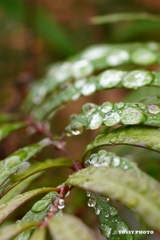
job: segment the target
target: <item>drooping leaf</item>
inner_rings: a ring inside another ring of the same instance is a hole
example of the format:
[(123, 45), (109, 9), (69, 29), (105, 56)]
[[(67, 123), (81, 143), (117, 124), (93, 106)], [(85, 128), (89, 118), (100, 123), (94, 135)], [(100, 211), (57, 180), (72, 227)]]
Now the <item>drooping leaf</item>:
[(0, 162), (0, 190), (1, 198), (7, 190), (7, 186), (11, 185), (10, 184), (10, 181), (8, 180), (13, 174), (17, 172), (17, 173), (21, 174), (27, 170), (30, 165), (27, 161), (37, 153), (43, 149), (45, 147), (50, 145), (50, 141), (49, 139), (45, 139), (35, 144), (30, 145), (21, 149), (20, 149), (5, 159)]
[(53, 240), (76, 240), (74, 239), (83, 240), (94, 240), (96, 239), (89, 229), (88, 228), (82, 221), (75, 217), (70, 215), (64, 214), (62, 215), (64, 216), (54, 216), (53, 219), (52, 217), (48, 223), (48, 227)]
[(42, 228), (38, 228), (33, 234), (30, 239), (31, 240), (45, 240), (46, 230), (43, 226), (43, 228), (41, 227)]
[(12, 123), (5, 123), (0, 125), (0, 140), (1, 140), (11, 133), (15, 131), (24, 127), (25, 127), (25, 123), (23, 122), (14, 122)]
[(94, 24), (101, 24), (110, 23), (114, 23), (122, 21), (134, 21), (141, 20), (158, 21), (158, 22), (160, 21), (160, 17), (159, 16), (147, 13), (118, 13), (114, 14), (109, 14), (101, 16), (96, 16), (92, 18), (91, 19), (91, 23)]
[(18, 195), (12, 199), (8, 202), (0, 206), (0, 224), (15, 210), (24, 203), (29, 200), (33, 197), (39, 194), (52, 191), (55, 191), (55, 188), (42, 188), (40, 189), (32, 190), (28, 192)]
[[(66, 102), (77, 100), (81, 96), (88, 96), (96, 92), (113, 88), (120, 88), (120, 87), (124, 88), (133, 89), (144, 86), (149, 85), (153, 86), (160, 87), (160, 74), (158, 73), (152, 72), (145, 70), (124, 71), (120, 70), (107, 70), (96, 76), (88, 78), (90, 79), (85, 78), (78, 80), (73, 84), (63, 91), (56, 95), (52, 95), (45, 100), (42, 104), (35, 106), (31, 112), (31, 114), (34, 118), (38, 120), (42, 120), (46, 117), (53, 111), (55, 110), (63, 104), (68, 103)], [(137, 53), (140, 54), (142, 53)]]
[(9, 240), (17, 235), (22, 232), (26, 230), (27, 229), (31, 228), (38, 225), (38, 222), (29, 222), (27, 223), (18, 223), (6, 226), (1, 229), (0, 228), (0, 232), (1, 240)]
[(156, 104), (148, 105), (143, 104), (145, 103), (127, 103), (121, 102), (114, 104), (110, 102), (105, 102), (100, 106), (98, 106), (92, 103), (86, 103), (82, 108), (82, 114), (79, 115), (72, 120), (70, 124), (66, 128), (66, 135), (70, 136), (71, 135), (77, 135), (82, 133), (84, 126), (88, 129), (94, 130), (98, 128), (103, 124), (108, 127), (112, 127), (118, 124), (125, 125), (137, 125), (139, 124), (155, 126), (160, 126), (160, 106)]
[(118, 200), (127, 206), (133, 209), (141, 216), (148, 226), (156, 230), (160, 230), (160, 224), (159, 226), (160, 216), (160, 188), (150, 182), (146, 179), (144, 179), (136, 174), (125, 170), (112, 168), (100, 167), (96, 168), (94, 167), (90, 167), (79, 171), (73, 175), (67, 180), (66, 184), (77, 186), (87, 190), (99, 193), (112, 199)]
[[(31, 210), (26, 213), (26, 215), (20, 221), (24, 223), (27, 222), (33, 221), (38, 222), (42, 222), (49, 212), (49, 210), (52, 205), (52, 201), (53, 197), (59, 196), (57, 192), (50, 192), (40, 200), (34, 204)], [(14, 239), (16, 240), (28, 240), (30, 236), (33, 232), (36, 229), (34, 228), (30, 228), (32, 229), (28, 229), (21, 234)]]
[(116, 145), (131, 145), (145, 148), (159, 152), (160, 152), (160, 143), (159, 145), (160, 133), (159, 128), (155, 127), (139, 126), (127, 126), (125, 127), (120, 127), (113, 130), (112, 131), (105, 134), (105, 133), (98, 135), (94, 141), (87, 145), (86, 150), (84, 154), (84, 158), (85, 157), (87, 153), (95, 148), (103, 146)]

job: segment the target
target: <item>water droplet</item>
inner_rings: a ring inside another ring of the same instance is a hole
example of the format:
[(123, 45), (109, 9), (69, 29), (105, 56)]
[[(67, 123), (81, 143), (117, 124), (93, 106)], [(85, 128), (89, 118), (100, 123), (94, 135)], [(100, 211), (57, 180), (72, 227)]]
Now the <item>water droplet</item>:
[(110, 102), (104, 102), (101, 107), (101, 112), (106, 113), (107, 113), (112, 110), (113, 106), (114, 105)]
[(48, 206), (50, 202), (45, 200), (41, 200), (37, 202), (36, 202), (33, 206), (31, 210), (36, 213), (41, 212), (44, 208)]
[(68, 79), (71, 78), (72, 74), (71, 75), (71, 70), (72, 66), (70, 62), (63, 62), (65, 63), (54, 65), (53, 68), (52, 66), (48, 72), (48, 77), (51, 77), (52, 79), (54, 78), (59, 82), (63, 82)]
[(123, 78), (126, 74), (127, 73), (123, 71), (113, 70), (108, 70), (104, 72), (100, 75), (99, 83), (101, 87), (106, 88), (110, 88), (114, 87), (120, 83)]
[(105, 236), (109, 238), (110, 235), (112, 230), (110, 227), (104, 224), (101, 224), (99, 230), (100, 228), (100, 233)]
[(73, 77), (78, 78), (82, 78), (89, 75), (93, 72), (93, 67), (91, 63), (87, 60), (86, 59), (82, 59), (82, 60), (76, 62), (72, 65), (72, 69)]
[(90, 61), (93, 61), (98, 60), (106, 56), (106, 55), (109, 50), (108, 46), (104, 45), (98, 45), (100, 46), (96, 45), (98, 46), (92, 46), (86, 49), (82, 54), (82, 56), (86, 59)]
[(110, 207), (109, 210), (109, 214), (113, 216), (117, 215), (118, 214), (117, 210), (113, 207)]
[(112, 138), (109, 142), (112, 142), (110, 143), (115, 144), (117, 142), (118, 138), (116, 137)]
[(148, 112), (152, 114), (156, 114), (160, 113), (160, 107), (158, 105), (154, 104), (147, 106), (148, 110)]
[(91, 197), (91, 192), (87, 191), (87, 197)]
[(119, 231), (128, 231), (128, 227), (127, 226), (124, 222), (120, 221), (118, 221), (116, 227), (118, 232)]
[(122, 160), (118, 157), (114, 157), (112, 163), (113, 167), (118, 167), (120, 165), (121, 161)]
[(107, 155), (107, 151), (103, 150), (101, 150), (98, 152), (98, 156), (99, 158), (103, 158)]
[(154, 64), (157, 60), (157, 54), (152, 51), (149, 49), (144, 48), (141, 48), (137, 49), (132, 53), (131, 58), (133, 62), (133, 63), (143, 65), (147, 65)]
[(52, 202), (55, 202), (57, 199), (57, 195), (53, 195), (55, 196), (52, 196)]
[[(107, 197), (105, 197), (104, 196), (103, 201), (108, 202), (111, 200)], [(109, 216), (108, 212), (107, 215)]]
[(76, 120), (75, 119), (79, 116), (77, 114), (71, 114), (70, 117), (70, 121)]
[(119, 110), (120, 109), (123, 108), (125, 104), (123, 103), (125, 102), (120, 102), (115, 104)]
[(59, 209), (61, 210), (62, 209), (65, 207), (65, 203), (64, 199), (59, 199), (58, 208)]
[(96, 153), (91, 155), (89, 160), (90, 162), (90, 164), (94, 164), (98, 161), (98, 157)]
[(127, 125), (128, 124), (136, 124), (143, 123), (145, 121), (145, 117), (142, 112), (141, 112), (135, 108), (129, 107), (124, 110), (123, 111), (121, 117), (121, 121), (122, 123)]
[(79, 122), (74, 122), (71, 126), (73, 136), (74, 135), (78, 135), (82, 133), (83, 131), (83, 124)]
[(129, 89), (135, 88), (146, 85), (151, 83), (153, 79), (153, 76), (149, 71), (145, 70), (134, 70), (136, 71), (131, 71), (130, 73), (126, 75), (122, 81), (122, 85), (127, 88), (131, 88)]
[(99, 207), (95, 207), (94, 210), (95, 214), (98, 215), (100, 214), (102, 209), (101, 206), (97, 206)]
[(81, 94), (85, 96), (89, 96), (90, 95), (96, 91), (96, 85), (93, 83), (85, 83), (82, 88), (81, 90)]
[(71, 98), (72, 101), (74, 101), (78, 99), (81, 95), (80, 92), (78, 92), (74, 94)]
[(103, 121), (103, 120), (102, 116), (98, 113), (96, 113), (92, 115), (88, 118), (87, 125), (88, 128), (93, 130), (99, 128), (101, 125)]
[(106, 126), (113, 126), (119, 123), (120, 121), (120, 115), (118, 113), (111, 111), (113, 112), (110, 112), (104, 116), (104, 117), (103, 121)]
[(87, 167), (90, 165), (90, 161), (88, 160), (87, 159), (84, 163), (84, 166)]
[(76, 81), (74, 85), (76, 87), (74, 88), (81, 89), (86, 82), (86, 79), (80, 79)]
[(120, 65), (129, 61), (130, 57), (128, 52), (126, 50), (120, 49), (114, 49), (112, 50), (108, 53), (108, 54), (106, 58), (106, 61), (109, 66), (115, 66)]
[(89, 198), (88, 203), (89, 208), (90, 207), (93, 207), (93, 209), (96, 205), (96, 200), (91, 198)]
[(68, 136), (69, 137), (73, 135), (72, 132), (71, 126), (70, 125), (65, 128), (65, 132), (66, 136)]
[(87, 103), (83, 105), (82, 109), (82, 113), (87, 116), (91, 115), (97, 107), (97, 105), (93, 103)]
[(142, 110), (146, 108), (146, 105), (142, 103), (137, 104), (139, 105), (139, 106)]

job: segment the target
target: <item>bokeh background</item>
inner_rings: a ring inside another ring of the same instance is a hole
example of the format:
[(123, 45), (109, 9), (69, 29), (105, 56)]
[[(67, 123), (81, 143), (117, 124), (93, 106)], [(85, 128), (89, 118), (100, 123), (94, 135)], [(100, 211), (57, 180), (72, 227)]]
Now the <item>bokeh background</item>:
[[(0, 92), (1, 100), (0, 111), (14, 112), (18, 110), (29, 89), (33, 82), (38, 81), (43, 75), (49, 65), (57, 61), (62, 60), (82, 50), (86, 47), (98, 43), (118, 43), (140, 41), (160, 41), (160, 22), (143, 20), (144, 21), (136, 21), (122, 22), (110, 24), (94, 25), (90, 23), (90, 19), (94, 16), (115, 13), (146, 12), (160, 15), (160, 0), (57, 0), (0, 0)], [(61, 134), (68, 121), (70, 113), (79, 113), (82, 105), (87, 101), (92, 101), (100, 104), (104, 101), (110, 101), (115, 102), (120, 101), (129, 94), (130, 101), (143, 94), (148, 94), (146, 88), (136, 96), (132, 96), (132, 92), (125, 90), (112, 90), (100, 94), (96, 94), (91, 97), (83, 98), (75, 103), (68, 104), (64, 110), (60, 111), (52, 123), (52, 131)], [(117, 151), (120, 155), (124, 155), (132, 156), (138, 162), (140, 167), (154, 177), (160, 180), (160, 174), (159, 155), (155, 153), (151, 153), (146, 150), (125, 147), (121, 148), (114, 148), (113, 151)], [(2, 142), (1, 148), (0, 159), (2, 159), (14, 151), (20, 146), (34, 142), (38, 139), (36, 136), (30, 136), (26, 139), (24, 132), (13, 134)], [(89, 225), (93, 226), (97, 224), (95, 217), (90, 210), (82, 211), (83, 205), (87, 200), (82, 191), (78, 197), (75, 190), (72, 194), (71, 200), (76, 204), (67, 209), (70, 213), (76, 211), (76, 215), (82, 217)], [(83, 136), (75, 137), (71, 140), (67, 140), (67, 146), (69, 150), (73, 154), (75, 158), (79, 158), (86, 144), (93, 139), (95, 133), (89, 133), (86, 131)], [(139, 223), (136, 219), (128, 210), (121, 207), (120, 210), (125, 218), (133, 229), (139, 227)], [(50, 181), (44, 175), (31, 188), (50, 185)], [(59, 171), (53, 174), (61, 174), (62, 178), (56, 181), (53, 179), (53, 185), (61, 183), (65, 178), (69, 172)], [(50, 151), (45, 151), (37, 158), (40, 160), (47, 156), (61, 156), (60, 153), (53, 153)], [(158, 239), (158, 235), (154, 236), (146, 237), (143, 239)], [(18, 213), (18, 217), (23, 216), (24, 210)], [(46, 174), (52, 178), (53, 171)], [(157, 94), (157, 90), (153, 90), (152, 95)], [(151, 163), (152, 158), (155, 160)], [(145, 159), (144, 154), (145, 150)]]

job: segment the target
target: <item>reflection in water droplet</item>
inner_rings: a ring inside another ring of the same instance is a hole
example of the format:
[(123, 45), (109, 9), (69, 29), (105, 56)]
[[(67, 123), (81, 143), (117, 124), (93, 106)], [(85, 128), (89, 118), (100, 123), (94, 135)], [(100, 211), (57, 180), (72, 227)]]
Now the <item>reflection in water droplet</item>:
[(91, 198), (89, 198), (88, 203), (89, 208), (90, 207), (93, 207), (93, 209), (96, 205), (96, 200)]
[(113, 126), (119, 123), (120, 119), (120, 115), (118, 113), (114, 112), (109, 112), (109, 113), (105, 115), (103, 121), (106, 126)]
[(73, 136), (74, 135), (78, 135), (82, 133), (83, 131), (83, 124), (79, 122), (74, 122), (71, 126)]
[(126, 75), (122, 81), (122, 85), (127, 88), (135, 88), (146, 85), (151, 83), (153, 79), (153, 76), (149, 71), (145, 70), (134, 70), (136, 71), (131, 71), (130, 73)]
[(106, 113), (107, 113), (112, 110), (113, 106), (114, 105), (110, 102), (104, 102), (101, 107), (101, 112)]
[(85, 96), (89, 96), (90, 95), (96, 91), (96, 85), (93, 83), (85, 83), (82, 88), (81, 90), (81, 94)]
[(82, 109), (82, 113), (87, 116), (91, 115), (93, 112), (97, 107), (97, 105), (93, 103), (87, 103), (83, 105)]
[(102, 116), (98, 113), (96, 113), (92, 115), (88, 118), (87, 126), (88, 128), (93, 130), (99, 128), (101, 125), (103, 121), (103, 120)]
[(132, 54), (131, 58), (133, 62), (133, 63), (143, 65), (149, 65), (155, 63), (157, 60), (157, 54), (150, 50), (150, 49), (143, 48), (139, 48), (135, 50)]
[(142, 112), (141, 112), (135, 108), (129, 107), (124, 110), (123, 111), (121, 117), (121, 121), (122, 123), (127, 125), (128, 124), (136, 124), (143, 123), (145, 121), (145, 117)]
[(59, 199), (58, 208), (59, 209), (61, 210), (62, 209), (65, 207), (65, 203), (64, 199)]
[(123, 71), (113, 70), (108, 70), (104, 72), (100, 75), (99, 82), (100, 86), (104, 88), (110, 88), (114, 87), (120, 83), (122, 79), (126, 74), (127, 73)]
[(128, 52), (126, 50), (120, 49), (114, 49), (112, 50), (108, 53), (108, 54), (106, 58), (106, 61), (109, 66), (115, 66), (120, 65), (129, 61), (130, 57)]
[(154, 104), (147, 106), (148, 110), (148, 112), (152, 114), (156, 114), (160, 113), (160, 107), (158, 105)]
[(73, 77), (78, 78), (82, 78), (89, 75), (93, 72), (93, 67), (91, 63), (85, 59), (83, 59), (81, 60), (76, 62), (72, 65), (72, 69)]

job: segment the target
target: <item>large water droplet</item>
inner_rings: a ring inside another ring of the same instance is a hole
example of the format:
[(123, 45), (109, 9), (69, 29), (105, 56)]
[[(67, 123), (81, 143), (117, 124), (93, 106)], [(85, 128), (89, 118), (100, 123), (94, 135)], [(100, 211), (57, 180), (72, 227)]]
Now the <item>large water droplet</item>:
[(146, 85), (151, 83), (153, 79), (153, 76), (149, 71), (145, 70), (136, 70), (134, 71), (133, 71), (126, 75), (122, 81), (122, 85), (127, 88), (135, 88)]
[(59, 209), (61, 210), (62, 209), (65, 207), (65, 203), (64, 199), (59, 199), (58, 208)]
[(91, 115), (97, 107), (97, 105), (93, 103), (87, 103), (83, 105), (82, 109), (82, 113), (87, 116)]
[(81, 90), (81, 94), (85, 96), (89, 96), (90, 95), (96, 91), (96, 85), (93, 83), (85, 83), (82, 88)]
[(128, 52), (126, 50), (120, 49), (114, 49), (112, 50), (107, 54), (106, 61), (109, 66), (115, 66), (120, 65), (129, 61), (130, 57)]
[(114, 105), (110, 102), (104, 102), (101, 107), (101, 112), (106, 113), (107, 113), (112, 110), (113, 106)]
[(101, 125), (103, 121), (103, 120), (102, 116), (98, 113), (96, 113), (92, 115), (88, 118), (87, 125), (88, 128), (93, 130), (99, 128)]
[(100, 233), (105, 236), (109, 238), (110, 235), (112, 230), (110, 227), (104, 224), (101, 224), (99, 230), (100, 228)]
[(98, 206), (94, 208), (94, 211), (96, 215), (99, 215), (100, 214), (102, 209), (101, 206)]
[(113, 126), (119, 123), (120, 121), (120, 115), (118, 113), (111, 111), (113, 112), (110, 112), (104, 116), (104, 117), (103, 121), (106, 126)]
[(75, 119), (79, 116), (77, 114), (71, 114), (70, 117), (70, 121), (76, 120)]
[(98, 156), (95, 152), (95, 154), (92, 154), (89, 159), (90, 163), (91, 164), (95, 164), (98, 160)]
[(96, 200), (91, 198), (89, 198), (88, 203), (89, 208), (90, 207), (93, 207), (93, 209), (96, 205)]
[(126, 72), (122, 71), (114, 70), (108, 70), (104, 72), (100, 75), (99, 83), (101, 87), (106, 88), (111, 88), (119, 84), (124, 76), (126, 75)]
[(72, 72), (74, 77), (77, 78), (82, 78), (89, 75), (93, 72), (93, 67), (91, 63), (85, 59), (82, 59), (82, 60), (75, 62), (72, 66)]
[(118, 167), (120, 165), (121, 161), (122, 160), (118, 157), (114, 157), (112, 161), (113, 168), (114, 167)]
[(160, 107), (158, 105), (154, 104), (147, 106), (148, 110), (148, 112), (152, 114), (156, 114), (160, 113)]
[(96, 45), (98, 46), (92, 46), (86, 49), (82, 54), (82, 56), (86, 59), (90, 61), (94, 61), (99, 59), (105, 57), (109, 49), (106, 45), (98, 45), (100, 46)]
[(36, 202), (33, 206), (31, 210), (32, 210), (32, 211), (37, 213), (42, 211), (43, 209), (49, 205), (49, 201), (43, 200), (39, 200), (41, 201)]
[(128, 124), (136, 124), (143, 123), (145, 121), (145, 117), (142, 112), (141, 112), (135, 108), (129, 107), (124, 110), (123, 111), (121, 117), (121, 121), (122, 123), (127, 125)]
[(73, 135), (72, 132), (71, 126), (70, 125), (65, 128), (65, 132), (66, 136), (68, 136), (69, 137)]
[(83, 124), (79, 122), (74, 122), (71, 126), (73, 136), (74, 135), (78, 135), (82, 133), (83, 131)]
[(118, 106), (116, 107), (120, 109), (123, 108), (125, 104), (123, 103), (125, 102), (118, 102), (120, 103), (116, 103), (115, 106)]
[(113, 216), (117, 215), (118, 214), (117, 210), (113, 207), (110, 207), (109, 210), (109, 214)]
[(157, 60), (157, 54), (150, 50), (145, 48), (140, 48), (138, 49), (137, 49), (132, 53), (131, 58), (133, 62), (133, 63), (143, 65), (147, 65), (154, 64)]
[(106, 157), (107, 153), (108, 152), (104, 150), (100, 150), (98, 153), (98, 156), (100, 159)]
[(81, 89), (86, 82), (86, 79), (80, 79), (76, 81), (74, 85), (76, 87), (74, 88)]

